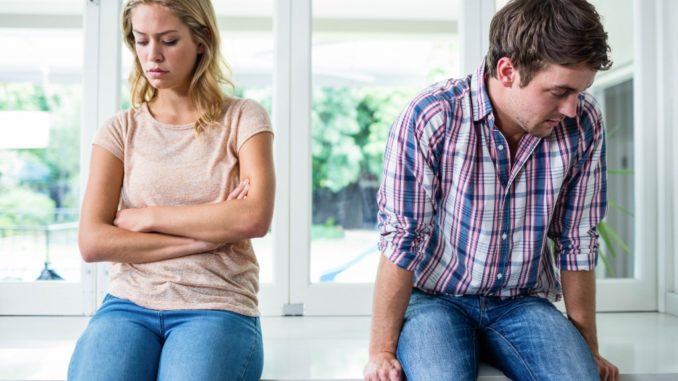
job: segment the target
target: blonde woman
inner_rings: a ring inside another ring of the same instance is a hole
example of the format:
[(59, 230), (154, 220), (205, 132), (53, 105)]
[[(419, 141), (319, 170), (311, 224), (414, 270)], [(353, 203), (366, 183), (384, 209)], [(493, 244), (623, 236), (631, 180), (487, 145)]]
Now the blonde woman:
[(271, 124), (265, 110), (253, 101), (226, 97), (218, 87), (227, 82), (221, 71), (220, 40), (213, 8), (208, 0), (128, 0), (123, 8), (122, 23), (125, 42), (136, 58), (130, 80), (133, 107), (114, 116), (103, 125), (94, 139), (89, 180), (82, 207), (79, 240), (82, 257), (86, 262), (112, 261), (109, 293), (77, 343), (67, 374), (70, 380), (259, 380), (263, 364), (262, 340), (257, 308), (258, 264), (249, 239), (266, 235), (272, 218), (274, 195)]

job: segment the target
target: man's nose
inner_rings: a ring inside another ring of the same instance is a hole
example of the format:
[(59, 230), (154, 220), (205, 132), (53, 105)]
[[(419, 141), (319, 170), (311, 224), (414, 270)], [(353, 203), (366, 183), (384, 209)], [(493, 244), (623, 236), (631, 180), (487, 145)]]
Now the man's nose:
[(579, 101), (579, 93), (573, 93), (568, 96), (560, 105), (558, 110), (563, 116), (564, 114), (566, 117), (575, 118)]

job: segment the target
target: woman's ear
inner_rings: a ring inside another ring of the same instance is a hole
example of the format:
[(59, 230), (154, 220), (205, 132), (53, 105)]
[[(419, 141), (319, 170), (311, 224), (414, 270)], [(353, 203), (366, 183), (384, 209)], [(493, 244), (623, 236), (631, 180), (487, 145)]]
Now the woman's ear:
[[(206, 40), (211, 42), (212, 40), (212, 35), (207, 27), (203, 27), (202, 29), (205, 36)], [(203, 54), (205, 50), (205, 46), (203, 43), (199, 43), (198, 46), (198, 52), (199, 54)]]

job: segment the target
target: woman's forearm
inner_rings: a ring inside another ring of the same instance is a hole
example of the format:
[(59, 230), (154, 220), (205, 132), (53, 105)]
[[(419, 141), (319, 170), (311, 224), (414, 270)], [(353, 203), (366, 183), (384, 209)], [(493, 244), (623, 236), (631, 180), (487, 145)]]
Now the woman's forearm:
[(189, 238), (157, 233), (148, 233), (134, 232), (103, 223), (99, 223), (92, 226), (81, 226), (79, 234), (79, 244), (82, 257), (87, 262), (98, 262), (105, 261), (135, 264), (153, 262), (206, 252), (218, 248), (217, 244)]
[(238, 187), (231, 193), (226, 201), (198, 205), (176, 206), (156, 206), (148, 208), (121, 210), (115, 218), (115, 225), (133, 231), (157, 232), (177, 236), (188, 237), (203, 241), (219, 243), (230, 243), (246, 239), (264, 236), (270, 227), (274, 207), (275, 179), (272, 157), (272, 137), (268, 134), (259, 134), (248, 140), (240, 150), (239, 177), (244, 180), (242, 184), (243, 188)]
[(208, 204), (189, 206), (156, 207), (150, 208), (150, 225), (148, 230), (173, 235), (178, 235), (211, 242), (229, 243), (251, 238), (264, 236), (268, 231), (272, 216), (272, 207), (264, 208), (257, 205), (255, 200), (243, 199), (245, 200), (231, 200), (216, 204)]

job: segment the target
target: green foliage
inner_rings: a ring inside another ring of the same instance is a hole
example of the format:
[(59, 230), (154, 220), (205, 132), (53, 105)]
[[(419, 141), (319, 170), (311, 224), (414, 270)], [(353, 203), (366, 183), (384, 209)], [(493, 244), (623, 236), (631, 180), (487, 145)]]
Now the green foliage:
[(372, 88), (357, 90), (346, 88), (322, 88), (315, 91), (313, 108), (312, 131), (313, 142), (312, 149), (313, 189), (326, 188), (336, 192), (362, 178), (381, 178), (383, 165), (383, 154), (387, 139), (389, 128), (404, 105), (409, 94), (403, 91), (383, 88)]
[[(70, 207), (77, 208), (79, 203), (77, 195), (80, 159), (80, 129), (81, 89), (80, 85), (51, 85), (48, 92), (43, 87), (32, 84), (18, 83), (0, 83), (0, 110), (36, 111), (49, 111), (50, 119), (50, 135), (48, 147), (39, 149), (18, 149), (5, 152), (9, 155), (4, 166), (0, 166), (0, 187), (22, 189), (19, 194), (26, 194), (32, 190), (35, 194), (36, 205), (45, 206), (40, 200), (45, 197), (52, 200), (50, 216), (54, 207)], [(29, 165), (34, 168), (46, 168), (48, 174), (27, 179), (18, 179), (19, 171), (8, 171), (10, 160), (15, 167)], [(14, 208), (22, 207), (29, 204), (17, 203)]]
[(404, 91), (400, 91), (388, 89), (375, 89), (365, 92), (357, 108), (358, 116), (358, 122), (363, 133), (356, 142), (361, 148), (363, 155), (363, 170), (380, 180), (383, 170), (383, 156), (390, 128), (397, 117), (399, 112), (405, 107), (407, 100), (411, 95)]
[(311, 230), (311, 239), (314, 240), (321, 238), (328, 239), (343, 239), (345, 236), (345, 232), (342, 226), (336, 225), (334, 218), (328, 218), (324, 224), (316, 224), (312, 225)]
[[(616, 277), (616, 273), (610, 261), (619, 257), (619, 249), (628, 255), (633, 255), (631, 250), (626, 242), (609, 222), (603, 219), (597, 226), (598, 233), (604, 244), (599, 251), (599, 257), (605, 266), (606, 272), (610, 277)], [(608, 200), (608, 205), (610, 209), (615, 209), (620, 211), (628, 218), (633, 218), (633, 212), (629, 209), (618, 203), (614, 200)], [(633, 170), (627, 169), (616, 170), (608, 169), (608, 175), (633, 176)]]
[(52, 222), (55, 204), (53, 200), (43, 194), (37, 193), (30, 189), (21, 187), (2, 187), (0, 194), (0, 226), (15, 225), (45, 225)]
[(360, 127), (356, 120), (356, 101), (355, 96), (350, 89), (346, 88), (335, 89), (331, 88), (323, 88), (314, 93), (314, 104), (312, 116), (312, 136), (313, 140), (312, 149), (313, 188), (327, 188), (335, 192), (345, 187), (356, 180), (360, 171), (362, 156), (360, 148), (356, 143), (354, 136), (360, 132)]
[(0, 83), (0, 110), (5, 111), (17, 110), (34, 111), (50, 111), (48, 99), (41, 87), (34, 84), (26, 83)]

